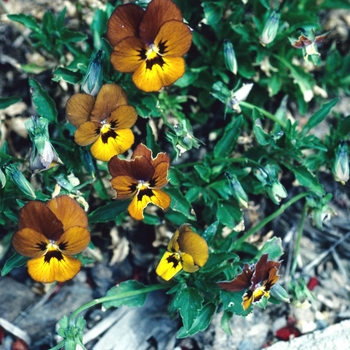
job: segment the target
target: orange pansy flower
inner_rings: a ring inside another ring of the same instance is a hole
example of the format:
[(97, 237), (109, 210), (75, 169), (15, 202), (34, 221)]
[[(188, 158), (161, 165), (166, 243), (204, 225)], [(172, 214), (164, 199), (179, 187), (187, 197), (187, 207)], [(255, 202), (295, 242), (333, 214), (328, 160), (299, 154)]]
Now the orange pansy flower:
[(87, 228), (88, 222), (86, 214), (77, 202), (65, 194), (54, 198), (46, 203), (38, 201), (31, 201), (24, 206), (20, 211), (18, 224), (19, 230), (13, 235), (12, 244), (16, 251), (24, 256), (31, 258), (27, 263), (28, 271), (31, 277), (38, 282), (49, 283), (54, 281), (63, 282), (73, 278), (80, 270), (81, 266), (81, 262), (72, 256), (84, 250), (88, 245), (90, 241), (90, 234)]
[(143, 211), (150, 202), (165, 210), (170, 206), (170, 196), (161, 190), (168, 182), (167, 174), (170, 164), (169, 156), (165, 153), (158, 153), (155, 159), (152, 156), (152, 151), (142, 144), (139, 144), (133, 153), (131, 160), (123, 160), (116, 156), (111, 159), (108, 164), (109, 171), (113, 178), (111, 180), (112, 187), (116, 190), (117, 194), (116, 199), (133, 199), (128, 207), (129, 214), (136, 220), (141, 220), (144, 218)]
[(281, 262), (268, 260), (268, 254), (264, 254), (255, 265), (244, 264), (242, 273), (240, 274), (234, 279), (232, 281), (218, 282), (218, 284), (222, 289), (233, 292), (241, 291), (247, 289), (248, 289), (243, 296), (242, 306), (246, 311), (252, 303), (259, 302), (263, 297), (270, 298), (270, 290), (279, 279), (280, 275), (278, 273), (281, 266)]
[(137, 119), (137, 112), (133, 107), (127, 105), (127, 98), (124, 90), (119, 86), (115, 84), (105, 84), (101, 88), (96, 97), (88, 94), (79, 93), (74, 95), (67, 101), (66, 108), (67, 118), (71, 124), (77, 127), (74, 137), (76, 143), (83, 147), (92, 144), (91, 151), (92, 155), (97, 159), (104, 161), (109, 161), (114, 155), (123, 153), (129, 149), (134, 142), (134, 135), (130, 129), (135, 123)]
[(109, 42), (113, 47), (110, 60), (115, 69), (123, 73), (133, 73), (132, 79), (137, 87), (145, 92), (158, 91), (163, 87), (171, 85), (185, 73), (185, 64), (183, 57), (191, 47), (192, 37), (189, 27), (183, 23), (182, 14), (176, 5), (170, 0), (152, 0), (148, 5), (146, 11), (134, 4), (119, 5), (112, 14), (108, 22), (107, 37)]

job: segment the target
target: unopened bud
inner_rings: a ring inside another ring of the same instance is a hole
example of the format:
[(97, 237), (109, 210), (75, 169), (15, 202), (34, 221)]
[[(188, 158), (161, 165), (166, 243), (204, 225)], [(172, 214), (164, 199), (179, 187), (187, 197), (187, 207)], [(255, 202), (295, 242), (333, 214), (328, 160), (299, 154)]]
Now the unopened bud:
[(100, 50), (95, 54), (94, 52), (92, 55), (85, 75), (83, 79), (81, 88), (84, 92), (93, 96), (96, 96), (100, 89), (102, 85), (103, 81), (103, 67), (102, 62), (104, 51)]
[(248, 208), (248, 197), (246, 193), (235, 175), (232, 175), (227, 172), (225, 172), (225, 176), (226, 176), (229, 182), (230, 189), (233, 196), (237, 201), (238, 202), (240, 207), (245, 209)]
[(276, 11), (274, 9), (265, 24), (264, 28), (260, 37), (259, 36), (260, 43), (264, 46), (265, 46), (271, 43), (275, 38), (278, 30), (280, 17), (280, 11)]
[(5, 171), (6, 173), (11, 179), (21, 192), (31, 199), (35, 199), (36, 197), (34, 189), (32, 186), (20, 171), (12, 164), (5, 166)]
[(237, 73), (237, 62), (234, 49), (232, 43), (226, 39), (224, 41), (224, 54), (225, 64), (226, 68), (234, 74), (236, 75)]
[(349, 179), (349, 165), (348, 148), (347, 144), (343, 141), (338, 147), (337, 153), (336, 156), (332, 170), (335, 181), (341, 182), (343, 186)]

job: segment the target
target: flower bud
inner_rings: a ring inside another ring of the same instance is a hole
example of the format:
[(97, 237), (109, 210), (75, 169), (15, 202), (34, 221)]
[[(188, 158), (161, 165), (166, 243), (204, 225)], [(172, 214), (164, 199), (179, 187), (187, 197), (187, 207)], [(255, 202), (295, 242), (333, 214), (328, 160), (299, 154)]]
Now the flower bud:
[(95, 54), (94, 52), (92, 55), (85, 75), (83, 79), (81, 88), (84, 92), (93, 96), (96, 96), (100, 89), (102, 85), (103, 81), (103, 67), (102, 62), (104, 51), (100, 50)]
[(271, 43), (275, 38), (278, 30), (280, 17), (280, 11), (277, 11), (273, 10), (265, 24), (264, 28), (260, 37), (259, 36), (260, 43), (264, 46), (265, 46)]
[(287, 192), (284, 186), (278, 181), (274, 181), (271, 186), (267, 186), (266, 191), (271, 200), (276, 204), (278, 204), (280, 203), (282, 199), (287, 197)]
[(240, 207), (245, 209), (248, 208), (248, 197), (246, 193), (235, 175), (232, 175), (227, 172), (225, 172), (225, 176), (226, 176), (229, 182), (230, 189), (233, 196), (238, 202)]
[(63, 164), (55, 150), (49, 140), (48, 126), (49, 122), (47, 119), (34, 117), (33, 117), (25, 122), (25, 126), (28, 132), (30, 138), (33, 143), (29, 162), (30, 168), (34, 174), (41, 171), (46, 170), (50, 168), (59, 164)]
[(5, 166), (5, 171), (7, 175), (8, 176), (9, 176), (17, 187), (22, 192), (28, 197), (32, 199), (36, 199), (36, 195), (33, 187), (32, 186), (20, 171), (12, 164)]
[(237, 91), (233, 92), (231, 97), (229, 101), (229, 107), (234, 110), (238, 113), (242, 112), (241, 111), (239, 104), (240, 102), (245, 101), (249, 94), (254, 84), (252, 83), (248, 83), (250, 84), (243, 84), (243, 86), (239, 89)]
[(226, 68), (234, 74), (236, 75), (237, 73), (237, 63), (234, 49), (232, 43), (226, 39), (224, 41), (224, 54), (225, 64)]
[(349, 179), (349, 165), (348, 148), (346, 143), (345, 142), (341, 142), (341, 143), (338, 147), (336, 156), (332, 170), (335, 181), (341, 182), (343, 186)]

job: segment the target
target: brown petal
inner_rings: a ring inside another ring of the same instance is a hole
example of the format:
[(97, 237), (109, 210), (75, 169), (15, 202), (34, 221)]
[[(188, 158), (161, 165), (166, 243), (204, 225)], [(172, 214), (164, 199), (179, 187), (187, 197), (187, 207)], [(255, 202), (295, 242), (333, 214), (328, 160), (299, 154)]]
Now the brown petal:
[(153, 43), (161, 26), (166, 22), (171, 20), (175, 20), (182, 21), (182, 16), (181, 12), (174, 2), (170, 0), (152, 0), (148, 5), (145, 13), (139, 27), (140, 38), (144, 41), (149, 44)]
[(263, 281), (268, 279), (269, 273), (271, 269), (276, 268), (278, 271), (281, 265), (281, 262), (271, 261), (273, 260), (268, 260), (268, 254), (263, 254), (259, 260), (256, 264), (254, 273), (252, 279), (252, 288), (259, 283)]
[(66, 105), (66, 112), (68, 121), (73, 125), (77, 127), (83, 123), (89, 120), (89, 117), (92, 110), (96, 99), (92, 96), (87, 94), (78, 93), (69, 98)]
[(43, 235), (49, 239), (53, 240), (57, 240), (63, 232), (63, 225), (62, 223), (47, 206), (45, 203), (38, 201), (29, 201), (21, 210), (19, 216), (19, 221), (18, 225), (20, 230), (25, 228), (29, 228)]
[(127, 105), (127, 97), (125, 92), (119, 85), (113, 84), (104, 84), (101, 88), (97, 96), (90, 118), (92, 122), (101, 122), (107, 120), (111, 113), (118, 107), (122, 105)]
[(253, 270), (251, 270), (248, 264), (244, 264), (242, 273), (237, 276), (236, 278), (231, 281), (227, 282), (219, 282), (217, 283), (222, 289), (233, 292), (244, 290), (250, 287), (251, 283), (251, 278), (253, 274)]
[(83, 209), (75, 200), (70, 197), (66, 195), (62, 195), (54, 198), (47, 203), (47, 205), (56, 216), (62, 223), (65, 231), (71, 227), (76, 226), (87, 227), (88, 225), (87, 215)]
[(117, 7), (112, 14), (108, 22), (107, 34), (106, 35), (109, 42), (112, 46), (116, 46), (118, 42), (127, 37), (138, 37), (138, 30), (139, 26), (144, 14), (144, 10), (140, 7), (134, 4), (125, 4)]

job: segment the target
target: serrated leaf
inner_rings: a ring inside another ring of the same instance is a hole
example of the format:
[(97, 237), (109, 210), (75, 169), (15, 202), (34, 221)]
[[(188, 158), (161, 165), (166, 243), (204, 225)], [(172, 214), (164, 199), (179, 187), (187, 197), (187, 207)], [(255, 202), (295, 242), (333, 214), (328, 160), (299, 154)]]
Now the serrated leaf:
[(220, 158), (228, 156), (232, 151), (240, 134), (241, 127), (243, 123), (243, 116), (241, 115), (236, 119), (230, 123), (229, 123), (225, 129), (224, 134), (220, 140), (217, 143), (214, 148), (214, 157), (216, 158)]
[(174, 306), (179, 310), (181, 316), (185, 331), (189, 331), (193, 325), (195, 320), (197, 317), (202, 307), (203, 298), (197, 289), (191, 287), (185, 288), (181, 290), (176, 294), (174, 302)]
[(0, 109), (4, 109), (22, 100), (20, 99), (22, 98), (15, 96), (11, 97), (0, 98)]
[(210, 254), (207, 262), (201, 269), (201, 273), (211, 272), (212, 271), (217, 268), (228, 260), (238, 261), (239, 259), (238, 255), (234, 253), (228, 252), (221, 252), (219, 253), (212, 253)]
[(236, 292), (229, 292), (224, 290), (220, 290), (220, 298), (222, 302), (224, 309), (225, 310), (237, 315), (242, 316), (247, 316), (251, 311), (251, 306), (246, 310), (245, 311), (242, 304), (244, 292), (246, 291)]
[(212, 303), (208, 303), (201, 309), (199, 314), (198, 316), (193, 323), (193, 324), (190, 330), (186, 331), (185, 327), (183, 327), (179, 330), (177, 334), (177, 338), (184, 338), (195, 334), (199, 332), (200, 331), (204, 331), (209, 325), (213, 316), (215, 313), (216, 309), (216, 305)]
[(184, 215), (189, 219), (192, 220), (196, 220), (196, 216), (193, 212), (192, 214), (192, 209), (191, 205), (184, 195), (181, 192), (178, 188), (173, 187), (169, 187), (163, 190), (165, 192), (170, 195), (171, 199), (171, 201), (170, 208), (175, 211), (179, 212)]
[(335, 98), (335, 99), (323, 104), (319, 110), (312, 115), (304, 126), (302, 131), (302, 135), (305, 136), (312, 128), (316, 126), (324, 120), (331, 111), (334, 106), (339, 102), (339, 98)]
[(10, 19), (10, 20), (18, 22), (22, 24), (26, 27), (30, 29), (35, 32), (39, 32), (41, 29), (40, 25), (38, 23), (34, 17), (29, 15), (21, 14), (10, 14), (6, 16)]
[(113, 300), (107, 301), (102, 304), (104, 308), (119, 307), (123, 305), (130, 307), (138, 307), (143, 306), (147, 298), (147, 293), (139, 293), (137, 292), (147, 287), (135, 280), (129, 280), (119, 284), (118, 286), (113, 287), (107, 292), (106, 297), (113, 297), (118, 298)]
[(208, 182), (210, 181), (211, 169), (205, 166), (201, 165), (195, 165), (194, 167), (197, 172), (202, 179), (206, 182)]
[(57, 112), (56, 106), (54, 101), (49, 95), (41, 86), (35, 79), (29, 78), (29, 84), (31, 88), (31, 93), (34, 105), (36, 106), (37, 112), (39, 115), (47, 119), (51, 122), (57, 122), (58, 110)]
[(115, 219), (117, 215), (121, 214), (125, 212), (126, 212), (128, 206), (130, 202), (129, 200), (116, 200), (114, 201), (109, 203), (103, 206), (98, 207), (98, 208), (89, 214), (88, 217), (89, 223), (107, 222)]
[(85, 40), (88, 38), (87, 35), (79, 32), (70, 30), (66, 27), (63, 27), (61, 31), (60, 32), (60, 36), (63, 43), (78, 42)]
[(1, 276), (4, 276), (10, 272), (13, 268), (20, 267), (26, 264), (26, 263), (30, 258), (22, 256), (22, 255), (16, 252), (5, 262), (5, 264), (1, 271)]

